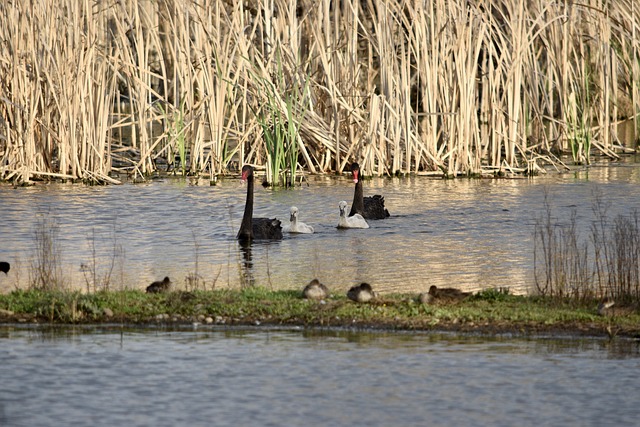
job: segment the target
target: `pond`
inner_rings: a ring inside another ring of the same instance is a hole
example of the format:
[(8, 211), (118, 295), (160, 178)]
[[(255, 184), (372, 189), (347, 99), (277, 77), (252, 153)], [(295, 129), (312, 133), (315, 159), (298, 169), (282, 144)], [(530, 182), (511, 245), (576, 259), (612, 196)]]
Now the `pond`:
[(580, 226), (588, 229), (596, 192), (609, 204), (610, 215), (627, 214), (640, 207), (640, 166), (636, 163), (598, 165), (567, 173), (517, 179), (464, 179), (444, 180), (420, 176), (370, 179), (364, 182), (365, 195), (382, 194), (392, 217), (371, 222), (367, 230), (337, 230), (339, 200), (352, 201), (354, 185), (350, 177), (310, 176), (302, 185), (290, 190), (272, 190), (256, 186), (254, 216), (278, 217), (286, 223), (290, 206), (298, 206), (300, 220), (316, 227), (315, 235), (288, 235), (280, 242), (252, 244), (250, 251), (243, 250), (235, 239), (243, 211), (247, 187), (237, 178), (226, 179), (211, 187), (208, 182), (169, 178), (141, 184), (103, 187), (51, 184), (16, 189), (0, 184), (1, 231), (0, 259), (13, 263), (9, 275), (0, 274), (0, 291), (27, 286), (33, 280), (38, 230), (53, 230), (55, 262), (64, 283), (81, 289), (108, 286), (112, 289), (127, 287), (143, 289), (152, 281), (169, 276), (180, 289), (198, 286), (207, 289), (255, 284), (276, 289), (297, 289), (316, 277), (338, 292), (364, 280), (382, 292), (422, 292), (432, 284), (471, 290), (487, 287), (508, 287), (514, 292), (524, 292), (533, 285), (534, 224), (545, 214), (544, 202), (546, 194), (559, 221), (566, 221), (574, 209)]
[(292, 425), (407, 426), (493, 425), (498, 426), (583, 425), (636, 425), (640, 390), (637, 386), (640, 352), (637, 341), (615, 340), (459, 336), (433, 333), (373, 333), (339, 330), (221, 329), (169, 330), (130, 329), (118, 327), (67, 327), (63, 328), (0, 326), (0, 426), (17, 427), (57, 425), (128, 426)]

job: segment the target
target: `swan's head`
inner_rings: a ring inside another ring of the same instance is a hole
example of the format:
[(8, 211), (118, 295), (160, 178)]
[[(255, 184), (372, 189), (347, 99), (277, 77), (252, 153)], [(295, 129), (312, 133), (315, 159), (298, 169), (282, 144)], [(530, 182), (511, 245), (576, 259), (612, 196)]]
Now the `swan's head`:
[(249, 165), (244, 165), (242, 169), (242, 171), (241, 180), (244, 181), (248, 180), (251, 177), (253, 177), (253, 168)]
[(359, 174), (360, 170), (359, 165), (357, 162), (353, 162), (351, 166), (351, 170), (353, 177), (354, 184), (355, 183), (357, 183), (359, 179)]
[(346, 216), (346, 212), (347, 206), (348, 206), (346, 201), (340, 201), (339, 203), (340, 215), (342, 216)]
[(290, 209), (290, 220), (291, 222), (295, 222), (297, 220), (298, 212), (298, 208), (294, 206), (293, 205)]

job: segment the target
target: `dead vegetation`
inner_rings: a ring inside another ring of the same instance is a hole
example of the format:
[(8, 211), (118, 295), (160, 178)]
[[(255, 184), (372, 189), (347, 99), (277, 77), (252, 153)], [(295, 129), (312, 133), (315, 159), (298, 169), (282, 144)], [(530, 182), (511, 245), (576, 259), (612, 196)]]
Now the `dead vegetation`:
[(593, 152), (614, 158), (636, 146), (623, 147), (617, 137), (617, 120), (636, 119), (640, 108), (640, 7), (632, 0), (584, 3), (507, 0), (495, 2), (434, 0), (419, 2), (275, 0), (260, 2), (145, 0), (98, 2), (68, 0), (31, 2), (20, 0), (0, 4), (0, 169), (0, 179), (24, 184), (34, 179), (82, 180), (89, 183), (117, 183), (124, 174), (143, 178), (157, 170), (214, 177), (247, 162), (268, 169), (271, 183), (288, 182), (281, 174), (341, 172), (349, 161), (358, 160), (365, 174), (435, 173), (447, 176), (539, 172), (546, 164), (562, 168), (561, 153), (570, 153), (576, 163), (589, 163)]

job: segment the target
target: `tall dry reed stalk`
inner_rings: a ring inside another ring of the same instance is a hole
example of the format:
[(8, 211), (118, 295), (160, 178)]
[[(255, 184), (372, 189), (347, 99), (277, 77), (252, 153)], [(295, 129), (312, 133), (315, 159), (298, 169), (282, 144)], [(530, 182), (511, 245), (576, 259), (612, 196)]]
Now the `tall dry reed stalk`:
[(637, 302), (640, 298), (640, 216), (636, 210), (628, 214), (619, 214), (612, 219), (608, 212), (609, 206), (600, 192), (596, 191), (593, 196), (592, 219), (588, 238), (582, 238), (577, 219), (577, 211), (573, 211), (568, 218), (555, 218), (547, 193), (545, 196), (545, 214), (536, 220), (534, 235), (534, 272), (537, 291), (542, 295), (580, 299), (609, 296), (620, 302)]
[[(112, 232), (108, 239), (103, 236), (96, 236), (95, 228), (91, 230), (91, 235), (87, 237), (89, 260), (80, 264), (80, 269), (84, 277), (87, 292), (109, 291), (114, 289), (113, 279), (116, 271), (116, 266), (122, 267), (124, 260), (123, 246), (117, 242), (116, 227), (115, 222), (114, 223)], [(110, 242), (108, 262), (104, 265), (98, 263), (99, 259), (98, 252), (104, 248), (97, 247), (97, 242), (99, 246), (103, 242)]]
[(29, 286), (34, 289), (43, 290), (60, 290), (65, 288), (67, 284), (63, 275), (61, 261), (62, 255), (59, 238), (59, 226), (55, 218), (49, 214), (39, 213), (34, 233), (34, 256), (31, 262), (29, 273)]
[[(113, 171), (144, 177), (160, 168), (174, 168), (185, 174), (223, 174), (246, 162), (265, 166), (270, 156), (264, 132), (273, 116), (296, 123), (282, 123), (295, 134), (298, 150), (289, 161), (312, 173), (342, 171), (349, 162), (358, 159), (365, 174), (391, 174), (435, 171), (447, 176), (539, 171), (546, 164), (562, 167), (558, 154), (572, 154), (577, 162), (588, 162), (594, 153), (616, 158), (621, 151), (616, 125), (620, 119), (635, 119), (640, 133), (640, 7), (633, 1), (548, 2), (537, 0), (387, 2), (380, 0), (276, 0), (235, 2), (228, 0), (126, 0), (108, 3), (83, 0), (16, 1), (0, 3), (0, 175), (0, 179), (23, 183), (42, 178), (81, 180), (91, 183), (119, 182)], [(262, 115), (264, 105), (269, 105), (274, 115)]]

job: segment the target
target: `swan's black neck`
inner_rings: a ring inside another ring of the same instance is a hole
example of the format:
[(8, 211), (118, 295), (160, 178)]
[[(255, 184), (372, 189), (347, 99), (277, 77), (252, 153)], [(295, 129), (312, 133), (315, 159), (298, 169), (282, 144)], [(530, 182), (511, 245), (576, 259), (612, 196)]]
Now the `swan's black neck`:
[(250, 168), (244, 167), (242, 173), (244, 178), (247, 182), (247, 193), (244, 213), (241, 225), (237, 237), (240, 240), (252, 240), (253, 238), (252, 220), (253, 212), (254, 190), (254, 181), (253, 172)]
[(349, 216), (353, 216), (354, 214), (358, 213), (362, 215), (364, 214), (364, 198), (363, 187), (361, 179), (358, 179), (355, 186), (354, 199), (353, 197), (352, 207)]

